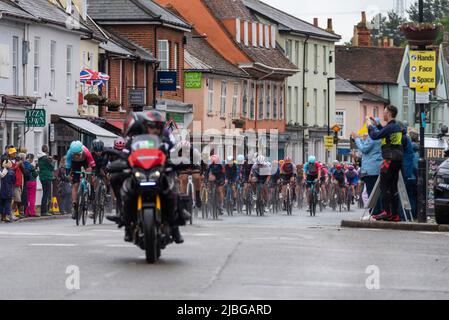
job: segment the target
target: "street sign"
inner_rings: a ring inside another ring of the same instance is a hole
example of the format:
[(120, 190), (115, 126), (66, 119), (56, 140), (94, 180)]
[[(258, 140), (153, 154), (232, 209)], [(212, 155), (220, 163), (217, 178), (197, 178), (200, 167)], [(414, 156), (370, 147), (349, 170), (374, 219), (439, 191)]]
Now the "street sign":
[(52, 122), (49, 126), (50, 134), (50, 142), (54, 142), (55, 140), (55, 126)]
[(337, 133), (341, 131), (341, 127), (339, 125), (334, 125), (331, 129), (333, 132)]
[(418, 104), (426, 104), (430, 103), (430, 94), (429, 87), (427, 86), (420, 86), (416, 88), (416, 92), (415, 103)]
[(177, 72), (167, 71), (158, 71), (157, 74), (157, 90), (160, 91), (176, 91), (177, 89)]
[(415, 89), (420, 86), (426, 86), (430, 89), (436, 88), (436, 67), (436, 51), (410, 51), (410, 88)]
[(25, 125), (29, 127), (45, 127), (46, 123), (46, 110), (44, 109), (33, 109), (31, 110), (26, 110), (25, 119)]
[(200, 72), (185, 72), (184, 75), (184, 87), (187, 89), (201, 89), (202, 87), (202, 73)]
[(324, 140), (325, 148), (329, 150), (333, 149), (334, 145), (334, 137), (332, 136), (324, 136)]
[(143, 89), (129, 89), (128, 96), (128, 98), (130, 105), (140, 106), (144, 106), (145, 104), (145, 90)]

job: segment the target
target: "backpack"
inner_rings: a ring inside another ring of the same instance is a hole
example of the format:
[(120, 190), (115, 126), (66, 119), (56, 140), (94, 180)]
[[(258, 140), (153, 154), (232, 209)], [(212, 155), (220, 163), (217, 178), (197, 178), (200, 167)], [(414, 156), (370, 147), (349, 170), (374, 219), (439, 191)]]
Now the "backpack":
[(308, 169), (308, 174), (312, 176), (317, 176), (318, 174), (318, 169), (316, 163), (312, 164), (309, 164)]

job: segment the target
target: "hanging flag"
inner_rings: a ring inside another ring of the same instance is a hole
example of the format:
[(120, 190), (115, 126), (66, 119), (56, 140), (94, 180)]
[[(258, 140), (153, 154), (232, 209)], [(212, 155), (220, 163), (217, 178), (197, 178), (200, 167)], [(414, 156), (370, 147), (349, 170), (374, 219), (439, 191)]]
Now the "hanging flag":
[(91, 86), (95, 86), (104, 85), (110, 78), (110, 76), (104, 73), (94, 71), (90, 69), (86, 68), (84, 68), (80, 73), (80, 81), (85, 84)]

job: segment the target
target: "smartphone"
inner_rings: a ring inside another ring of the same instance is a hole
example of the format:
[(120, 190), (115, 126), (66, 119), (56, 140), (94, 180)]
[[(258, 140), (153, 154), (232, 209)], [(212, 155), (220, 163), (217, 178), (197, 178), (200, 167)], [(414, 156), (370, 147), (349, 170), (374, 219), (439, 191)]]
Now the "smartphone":
[(376, 120), (372, 117), (370, 117), (371, 122), (374, 126), (375, 125), (377, 124)]

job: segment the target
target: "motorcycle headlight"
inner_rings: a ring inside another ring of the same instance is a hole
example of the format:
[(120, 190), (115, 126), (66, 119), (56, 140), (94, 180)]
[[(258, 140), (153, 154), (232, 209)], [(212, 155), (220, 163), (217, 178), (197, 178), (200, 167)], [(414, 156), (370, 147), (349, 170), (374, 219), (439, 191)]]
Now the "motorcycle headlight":
[(139, 181), (147, 181), (147, 177), (146, 177), (145, 173), (138, 171), (137, 170), (134, 174), (134, 177)]
[(158, 181), (161, 175), (161, 172), (158, 170), (154, 170), (156, 171), (151, 172), (149, 176), (149, 180), (154, 181)]

